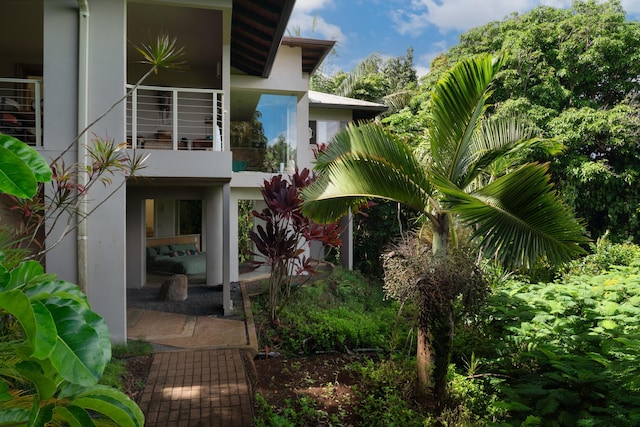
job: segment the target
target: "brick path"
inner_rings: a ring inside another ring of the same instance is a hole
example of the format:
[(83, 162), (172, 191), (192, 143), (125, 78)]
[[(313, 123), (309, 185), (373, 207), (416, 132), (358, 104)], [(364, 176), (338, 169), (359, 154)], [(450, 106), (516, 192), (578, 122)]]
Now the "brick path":
[(248, 383), (240, 349), (215, 349), (208, 350), (173, 351), (154, 354), (148, 380), (140, 401), (140, 406), (146, 417), (145, 426), (188, 427), (206, 427), (210, 426), (231, 427), (252, 426), (252, 405)]

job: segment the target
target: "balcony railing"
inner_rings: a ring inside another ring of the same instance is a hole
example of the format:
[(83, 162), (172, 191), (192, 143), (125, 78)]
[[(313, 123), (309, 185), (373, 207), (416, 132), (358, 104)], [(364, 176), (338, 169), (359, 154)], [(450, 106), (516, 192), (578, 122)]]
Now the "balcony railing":
[(0, 133), (8, 134), (17, 138), (30, 145), (37, 147), (42, 147), (42, 80), (10, 78), (0, 78)]
[[(129, 145), (133, 148), (170, 150), (206, 150), (221, 151), (226, 150), (222, 139), (223, 131), (223, 92), (218, 90), (145, 86), (138, 86), (127, 98), (127, 136)], [(134, 86), (127, 86), (127, 90), (131, 90)]]

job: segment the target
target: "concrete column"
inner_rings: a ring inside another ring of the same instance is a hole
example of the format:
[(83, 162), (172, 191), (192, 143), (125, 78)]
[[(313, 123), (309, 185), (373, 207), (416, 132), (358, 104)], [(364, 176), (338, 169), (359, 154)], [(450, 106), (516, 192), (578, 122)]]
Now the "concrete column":
[(230, 267), (230, 281), (235, 282), (239, 281), (239, 246), (238, 242), (239, 228), (238, 207), (239, 199), (237, 194), (233, 194), (230, 200), (229, 213), (229, 234), (234, 237), (230, 239), (230, 253), (234, 255), (231, 256), (229, 265)]
[(350, 211), (349, 214), (341, 219), (339, 223), (340, 225), (345, 227), (341, 235), (343, 245), (340, 249), (340, 258), (341, 266), (346, 269), (351, 270), (353, 269), (353, 217)]
[(222, 188), (222, 203), (224, 207), (222, 215), (222, 240), (223, 254), (222, 258), (223, 272), (223, 304), (225, 317), (233, 314), (233, 307), (230, 295), (230, 267), (231, 257), (230, 244), (231, 240), (230, 225), (230, 189), (231, 187), (229, 183), (225, 183)]
[(206, 244), (206, 254), (207, 286), (216, 286), (223, 283), (223, 275), (222, 254), (223, 250), (222, 231), (223, 226), (222, 219), (222, 191), (220, 186), (211, 186), (206, 190), (205, 199), (206, 226), (205, 230)]
[(145, 216), (146, 211), (144, 198), (137, 192), (127, 191), (126, 202), (126, 251), (127, 255), (126, 284), (126, 288), (142, 288), (146, 282), (146, 243)]

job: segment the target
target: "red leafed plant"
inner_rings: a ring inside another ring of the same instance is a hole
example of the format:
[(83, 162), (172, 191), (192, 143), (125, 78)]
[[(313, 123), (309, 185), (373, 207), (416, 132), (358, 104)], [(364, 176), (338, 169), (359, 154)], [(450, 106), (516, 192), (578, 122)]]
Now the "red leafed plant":
[(250, 230), (250, 236), (259, 254), (265, 259), (264, 263), (272, 267), (269, 282), (269, 316), (274, 323), (278, 320), (278, 313), (286, 303), (290, 297), (295, 277), (304, 274), (317, 274), (310, 259), (306, 254), (312, 241), (317, 241), (330, 248), (342, 246), (340, 235), (343, 229), (336, 224), (320, 225), (302, 215), (300, 190), (315, 181), (315, 176), (306, 168), (286, 178), (281, 175), (275, 175), (269, 180), (265, 180), (261, 190), (266, 206), (261, 212), (253, 210), (252, 215), (265, 222), (256, 226), (256, 232)]

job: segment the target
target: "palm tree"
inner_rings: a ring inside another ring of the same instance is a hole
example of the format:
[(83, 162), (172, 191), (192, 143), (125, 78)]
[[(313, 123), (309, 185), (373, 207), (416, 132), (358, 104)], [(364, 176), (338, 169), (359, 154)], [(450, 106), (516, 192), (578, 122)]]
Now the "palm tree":
[[(493, 258), (507, 268), (530, 267), (544, 257), (551, 263), (562, 263), (583, 252), (579, 244), (584, 243), (583, 229), (570, 210), (560, 202), (551, 184), (546, 164), (531, 163), (520, 165), (514, 162), (523, 148), (547, 143), (533, 136), (516, 118), (490, 119), (486, 113), (492, 82), (504, 59), (481, 55), (459, 63), (440, 79), (432, 93), (430, 126), (427, 130), (430, 146), (427, 165), (423, 165), (410, 149), (392, 136), (379, 124), (374, 123), (351, 126), (336, 136), (327, 150), (319, 156), (316, 163), (319, 179), (303, 191), (303, 212), (316, 221), (335, 221), (351, 209), (356, 209), (369, 199), (379, 198), (397, 201), (424, 213), (432, 229), (432, 252), (446, 260), (447, 246), (451, 239), (453, 219), (473, 228), (472, 238), (485, 256)], [(435, 338), (427, 325), (419, 325), (417, 358), (418, 370), (418, 392), (427, 394), (430, 369), (443, 367), (434, 366), (434, 341), (441, 339), (450, 340), (454, 331), (437, 327), (439, 336)], [(444, 375), (435, 378), (436, 397), (444, 388)], [(501, 165), (502, 174), (495, 175), (496, 165)]]

